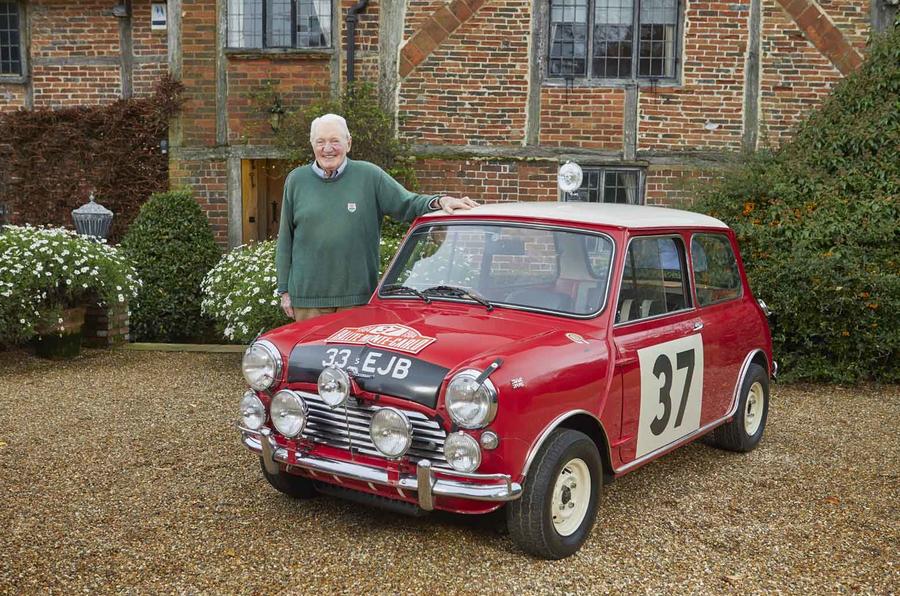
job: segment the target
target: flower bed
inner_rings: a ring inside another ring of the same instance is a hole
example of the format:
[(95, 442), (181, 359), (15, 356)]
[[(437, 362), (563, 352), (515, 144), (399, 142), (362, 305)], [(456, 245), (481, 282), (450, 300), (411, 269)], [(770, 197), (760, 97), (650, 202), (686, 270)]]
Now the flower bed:
[(0, 344), (17, 344), (31, 339), (43, 329), (54, 328), (61, 334), (65, 329), (63, 311), (68, 308), (93, 304), (112, 305), (126, 302), (134, 297), (140, 284), (133, 268), (116, 248), (61, 228), (22, 226), (6, 226), (0, 234)]
[(236, 248), (224, 256), (215, 267), (211, 269), (201, 284), (203, 314), (213, 318), (226, 339), (241, 343), (249, 342), (261, 332), (291, 322), (281, 310), (276, 290), (277, 281), (275, 269), (275, 241), (265, 241)]

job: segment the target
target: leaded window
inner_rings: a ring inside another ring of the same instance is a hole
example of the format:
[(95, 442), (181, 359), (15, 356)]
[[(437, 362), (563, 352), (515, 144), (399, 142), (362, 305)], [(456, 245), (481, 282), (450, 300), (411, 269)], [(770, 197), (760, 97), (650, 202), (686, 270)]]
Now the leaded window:
[(550, 0), (550, 27), (548, 73), (551, 78), (568, 78), (635, 80), (675, 79), (677, 72), (678, 52), (679, 0)]
[(22, 44), (21, 29), (21, 18), (18, 1), (0, 1), (0, 75), (13, 75), (18, 76), (23, 74)]
[(581, 187), (572, 193), (563, 196), (563, 200), (608, 203), (643, 204), (642, 187), (642, 171), (637, 169), (598, 168), (584, 168)]
[(231, 48), (263, 49), (268, 48), (332, 48), (332, 0), (228, 0), (228, 25), (227, 46)]

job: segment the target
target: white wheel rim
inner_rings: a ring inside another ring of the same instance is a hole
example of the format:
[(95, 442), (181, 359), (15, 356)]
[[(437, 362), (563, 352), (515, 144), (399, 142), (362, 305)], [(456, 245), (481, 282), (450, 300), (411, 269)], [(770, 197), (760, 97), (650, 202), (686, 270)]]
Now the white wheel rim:
[(576, 458), (566, 463), (561, 470), (553, 488), (551, 515), (555, 530), (562, 536), (568, 536), (574, 533), (582, 523), (587, 512), (591, 494), (591, 475), (587, 465), (582, 459)]
[(759, 429), (762, 423), (765, 400), (765, 396), (763, 388), (759, 382), (755, 382), (751, 386), (747, 396), (744, 412), (744, 423), (745, 431), (748, 436), (754, 436)]

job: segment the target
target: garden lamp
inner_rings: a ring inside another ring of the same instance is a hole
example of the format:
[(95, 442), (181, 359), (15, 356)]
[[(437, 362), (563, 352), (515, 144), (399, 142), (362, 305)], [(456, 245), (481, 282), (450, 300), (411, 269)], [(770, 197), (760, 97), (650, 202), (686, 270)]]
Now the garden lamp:
[(113, 217), (113, 213), (101, 205), (95, 202), (95, 197), (93, 191), (88, 198), (90, 202), (72, 211), (72, 215), (76, 230), (79, 234), (93, 237), (97, 239), (105, 239), (108, 235)]
[(9, 209), (5, 203), (0, 202), (0, 233), (2, 233), (5, 227), (8, 222), (9, 216)]

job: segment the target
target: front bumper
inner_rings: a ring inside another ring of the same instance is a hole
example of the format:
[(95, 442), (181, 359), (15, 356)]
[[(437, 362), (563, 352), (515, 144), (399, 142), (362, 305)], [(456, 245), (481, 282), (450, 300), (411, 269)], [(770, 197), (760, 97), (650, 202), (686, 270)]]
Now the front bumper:
[[(389, 478), (388, 472), (382, 468), (351, 462), (342, 461), (299, 452), (295, 453), (294, 461), (289, 461), (287, 448), (278, 446), (268, 427), (257, 431), (238, 426), (241, 432), (243, 444), (250, 450), (261, 455), (268, 474), (280, 473), (280, 464), (334, 477), (338, 483), (341, 478), (386, 486), (417, 493), (419, 507), (427, 511), (434, 510), (434, 496), (459, 498), (480, 501), (503, 502), (514, 500), (520, 497), (522, 489), (520, 484), (512, 481), (508, 474), (475, 474), (433, 470), (430, 460), (420, 460), (417, 464), (415, 475), (400, 475), (398, 480)], [(462, 481), (439, 477), (436, 474), (446, 474), (467, 480)]]

